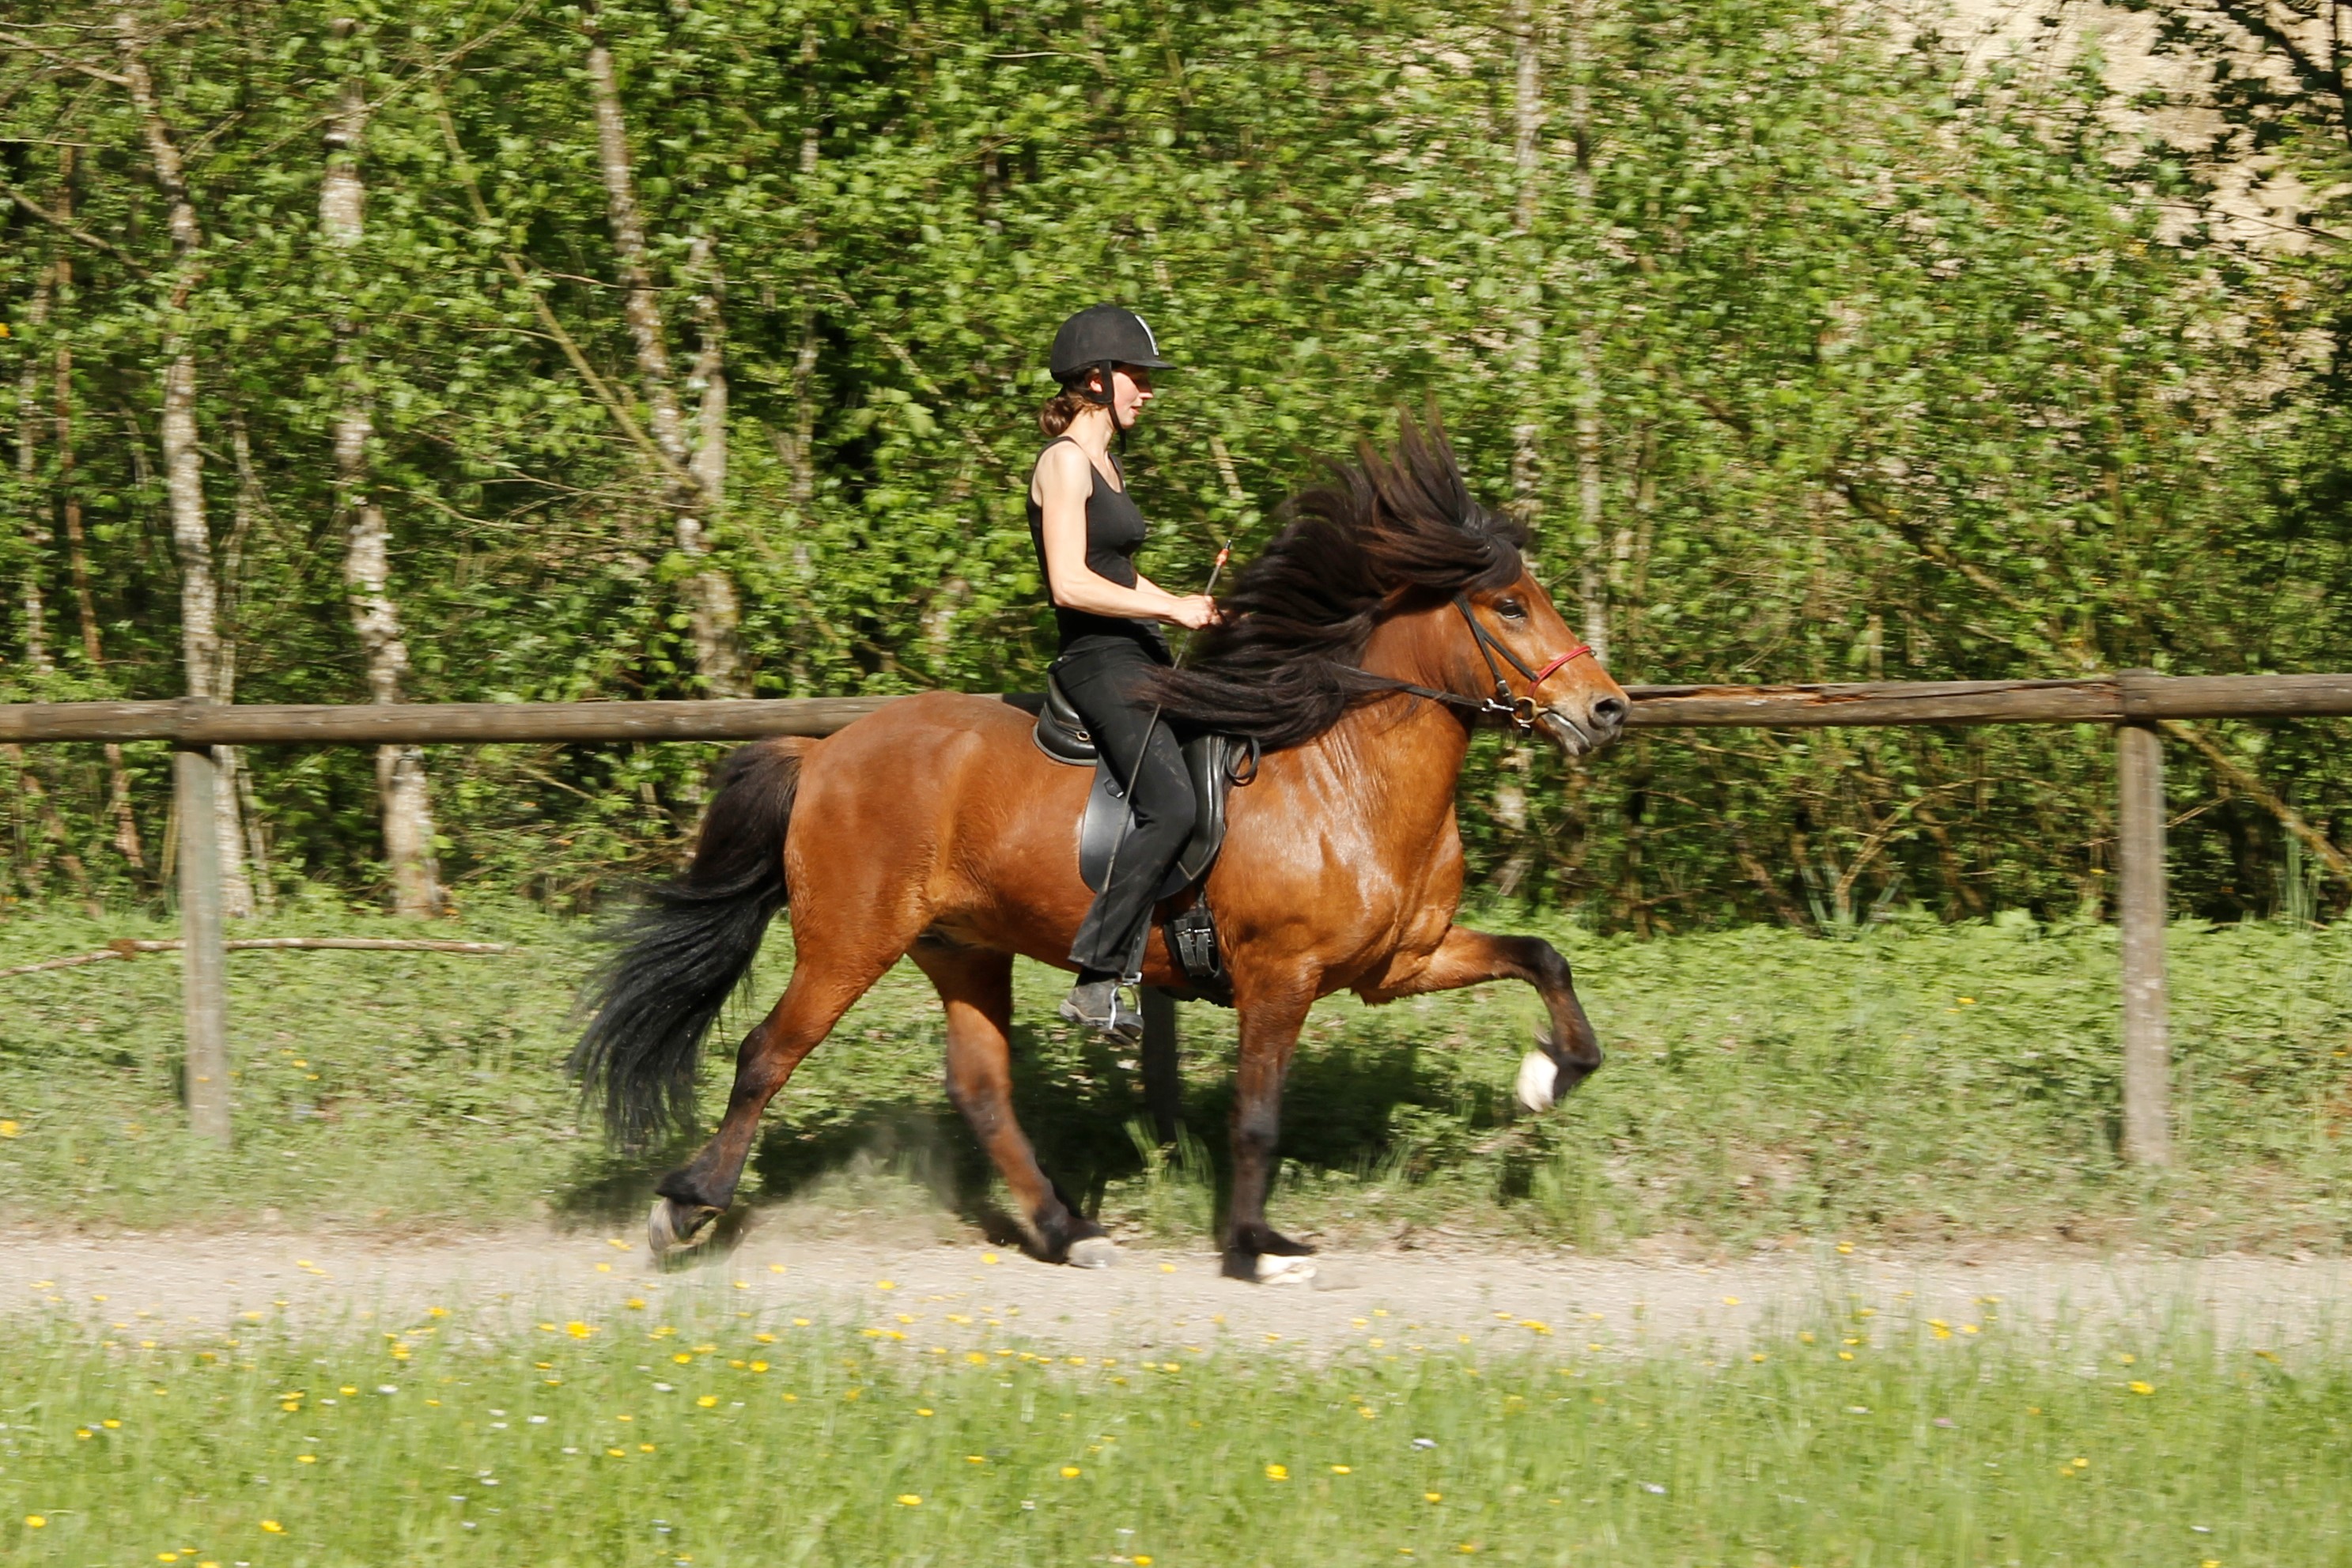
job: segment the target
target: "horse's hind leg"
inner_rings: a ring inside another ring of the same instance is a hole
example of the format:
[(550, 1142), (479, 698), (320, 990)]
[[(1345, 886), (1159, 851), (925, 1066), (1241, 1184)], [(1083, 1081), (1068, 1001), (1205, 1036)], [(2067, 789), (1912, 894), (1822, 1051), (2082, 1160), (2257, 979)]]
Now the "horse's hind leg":
[(1045, 1260), (1097, 1268), (1114, 1261), (1116, 1250), (1099, 1227), (1083, 1217), (1040, 1168), (1033, 1147), (1016, 1121), (1012, 1102), (1009, 1033), (1012, 1015), (1011, 956), (998, 952), (921, 943), (911, 955), (940, 991), (947, 1016), (946, 1089), (1013, 1195), (1017, 1221), (1037, 1255)]
[(767, 1016), (748, 1032), (739, 1048), (737, 1070), (727, 1109), (717, 1131), (688, 1164), (664, 1176), (656, 1186), (659, 1197), (649, 1221), (649, 1241), (657, 1257), (693, 1244), (732, 1200), (765, 1106), (845, 1012), (895, 962), (896, 953), (838, 955), (803, 949), (784, 994)]

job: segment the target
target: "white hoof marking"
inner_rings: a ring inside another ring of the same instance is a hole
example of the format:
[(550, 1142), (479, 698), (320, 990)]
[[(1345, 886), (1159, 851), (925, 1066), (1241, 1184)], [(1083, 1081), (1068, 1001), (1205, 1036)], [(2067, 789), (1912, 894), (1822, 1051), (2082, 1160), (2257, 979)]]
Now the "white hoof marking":
[(1256, 1278), (1260, 1284), (1306, 1284), (1315, 1280), (1317, 1270), (1314, 1261), (1307, 1257), (1284, 1257), (1262, 1254), (1256, 1259)]
[(1559, 1068), (1552, 1059), (1541, 1051), (1530, 1051), (1523, 1059), (1519, 1066), (1516, 1084), (1516, 1096), (1519, 1103), (1528, 1111), (1538, 1113), (1548, 1111), (1555, 1104)]
[(1092, 1237), (1080, 1239), (1070, 1247), (1067, 1253), (1067, 1263), (1073, 1267), (1089, 1269), (1106, 1269), (1115, 1266), (1120, 1256), (1115, 1243), (1106, 1237)]
[(675, 1227), (676, 1206), (667, 1198), (656, 1198), (648, 1218), (648, 1241), (650, 1249), (657, 1260), (692, 1249), (708, 1239), (719, 1211), (714, 1208), (697, 1208), (689, 1218), (695, 1228), (682, 1238)]

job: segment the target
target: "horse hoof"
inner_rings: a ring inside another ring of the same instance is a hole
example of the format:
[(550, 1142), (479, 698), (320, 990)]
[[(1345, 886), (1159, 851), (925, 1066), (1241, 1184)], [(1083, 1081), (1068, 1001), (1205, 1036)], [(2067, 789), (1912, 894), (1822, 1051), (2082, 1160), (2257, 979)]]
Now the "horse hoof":
[(1068, 1266), (1086, 1269), (1108, 1269), (1116, 1265), (1119, 1255), (1116, 1244), (1108, 1237), (1097, 1236), (1080, 1239), (1069, 1247), (1066, 1260)]
[(721, 1210), (707, 1205), (685, 1205), (667, 1197), (656, 1197), (648, 1217), (648, 1246), (656, 1260), (666, 1260), (695, 1247), (706, 1240)]
[(1556, 1103), (1559, 1070), (1556, 1061), (1546, 1053), (1537, 1050), (1527, 1054), (1519, 1065), (1516, 1084), (1516, 1098), (1524, 1108), (1532, 1113), (1541, 1113), (1551, 1109)]
[(1261, 1284), (1309, 1284), (1316, 1279), (1318, 1269), (1314, 1261), (1307, 1257), (1262, 1254), (1256, 1258), (1255, 1281)]

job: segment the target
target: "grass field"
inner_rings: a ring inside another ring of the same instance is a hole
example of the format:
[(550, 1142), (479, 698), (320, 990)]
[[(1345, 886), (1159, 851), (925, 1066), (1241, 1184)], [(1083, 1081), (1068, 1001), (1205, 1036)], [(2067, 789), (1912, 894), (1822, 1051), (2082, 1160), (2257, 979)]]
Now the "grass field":
[[(1900, 923), (1837, 941), (1761, 928), (1639, 943), (1500, 915), (1492, 926), (1546, 929), (1570, 955), (1612, 1060), (1559, 1113), (1515, 1116), (1507, 1085), (1538, 1015), (1531, 993), (1509, 984), (1372, 1010), (1337, 998), (1313, 1016), (1290, 1085), (1276, 1222), (1342, 1242), (1392, 1242), (1431, 1227), (1614, 1249), (1648, 1238), (1711, 1248), (1795, 1234), (1914, 1239), (2053, 1237), (2208, 1248), (2338, 1250), (2352, 1224), (2352, 929), (2176, 926), (2171, 942), (2180, 1168), (2157, 1176), (2119, 1165), (2114, 932), (2041, 929), (2021, 918), (1954, 928)], [(308, 953), (240, 954), (230, 958), (239, 1143), (225, 1156), (189, 1141), (177, 1099), (177, 959), (158, 957), (0, 979), (0, 1213), (101, 1227), (245, 1223), (495, 1226), (541, 1215), (599, 1223), (636, 1213), (672, 1149), (618, 1156), (580, 1122), (558, 1067), (577, 1027), (570, 1009), (593, 951), (583, 925), (482, 902), (425, 934), (515, 942), (514, 957)], [(991, 1178), (940, 1091), (940, 1013), (920, 977), (903, 966), (855, 1010), (772, 1109), (745, 1195), (860, 1211), (893, 1208), (952, 1227), (985, 1211)], [(1017, 1101), (1052, 1169), (1119, 1230), (1199, 1240), (1212, 1221), (1229, 1095), (1231, 1015), (1187, 1008), (1188, 1140), (1164, 1157), (1135, 1135), (1141, 1098), (1133, 1062), (1050, 1021), (1059, 976), (1023, 967)], [(15, 912), (0, 922), (0, 967), (169, 928), (133, 918)], [(397, 934), (403, 926), (321, 902), (256, 925), (261, 934)], [(789, 933), (777, 930), (756, 980), (763, 1002), (787, 974)], [(723, 1054), (707, 1085), (714, 1105), (727, 1082)]]
[(1920, 1323), (1854, 1311), (1769, 1334), (1750, 1352), (1621, 1354), (1594, 1324), (1538, 1325), (1538, 1353), (1483, 1361), (1391, 1322), (1327, 1364), (1172, 1347), (1142, 1363), (1037, 1354), (1006, 1337), (959, 1351), (751, 1312), (667, 1323), (645, 1312), (502, 1330), (431, 1315), (298, 1338), (268, 1320), (162, 1345), (124, 1330), (101, 1342), (64, 1316), (13, 1339), (0, 1375), (0, 1558), (15, 1564), (584, 1564), (686, 1568), (805, 1563), (1368, 1564), (1474, 1555), (1502, 1563), (1859, 1568), (1859, 1564), (2313, 1565), (2352, 1561), (2352, 1380), (2341, 1357), (2220, 1350), (2190, 1328), (2154, 1343), (2007, 1329), (1991, 1303), (1975, 1323)]

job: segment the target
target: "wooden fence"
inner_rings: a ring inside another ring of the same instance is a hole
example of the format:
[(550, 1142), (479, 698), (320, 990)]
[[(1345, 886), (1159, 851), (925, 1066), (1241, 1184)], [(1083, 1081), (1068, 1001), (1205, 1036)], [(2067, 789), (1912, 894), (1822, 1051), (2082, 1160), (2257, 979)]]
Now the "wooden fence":
[[(2184, 677), (2127, 672), (2062, 681), (1894, 683), (1771, 686), (1634, 685), (1630, 721), (1636, 727), (1795, 727), (2087, 722), (2116, 727), (2117, 747), (2125, 1154), (2135, 1162), (2161, 1166), (2170, 1160), (2168, 1013), (2164, 946), (2166, 919), (2165, 809), (2161, 720), (2352, 716), (2352, 674)], [(216, 779), (210, 747), (268, 744), (350, 745), (735, 741), (774, 736), (828, 736), (896, 697), (772, 700), (370, 706), (215, 705), (197, 700), (0, 706), (0, 742), (170, 741), (174, 747), (177, 809), (184, 824), (211, 821)], [(225, 1144), (230, 1136), (230, 1096), (217, 836), (186, 830), (178, 834), (187, 1103), (193, 1128)], [(1146, 1095), (1164, 1136), (1172, 1134), (1176, 1107), (1176, 1041), (1172, 1004), (1147, 996)]]

